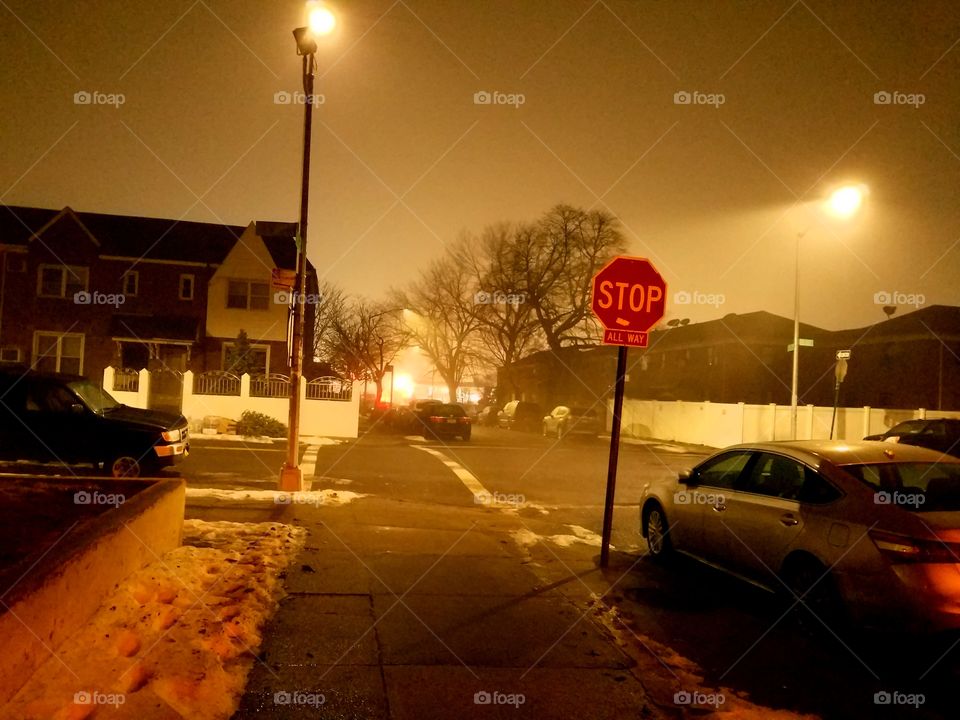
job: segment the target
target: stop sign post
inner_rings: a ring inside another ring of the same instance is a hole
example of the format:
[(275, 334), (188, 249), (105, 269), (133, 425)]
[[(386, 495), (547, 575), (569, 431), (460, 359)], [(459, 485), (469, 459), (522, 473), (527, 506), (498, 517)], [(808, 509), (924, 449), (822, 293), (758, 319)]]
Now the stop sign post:
[(616, 378), (600, 560), (601, 567), (607, 567), (612, 526), (627, 356), (627, 347), (646, 347), (648, 343), (648, 332), (665, 316), (667, 283), (653, 265), (645, 258), (618, 256), (601, 268), (593, 278), (592, 289), (591, 310), (604, 328), (603, 345), (618, 345)]

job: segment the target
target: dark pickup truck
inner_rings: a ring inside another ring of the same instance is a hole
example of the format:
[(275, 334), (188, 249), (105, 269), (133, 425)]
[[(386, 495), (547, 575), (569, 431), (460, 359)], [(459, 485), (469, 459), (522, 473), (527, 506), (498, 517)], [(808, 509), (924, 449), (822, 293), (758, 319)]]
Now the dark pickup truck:
[(135, 477), (152, 473), (185, 457), (189, 451), (188, 424), (182, 415), (130, 407), (119, 403), (98, 385), (83, 377), (9, 368), (0, 370), (0, 459), (67, 463), (92, 463), (113, 477)]

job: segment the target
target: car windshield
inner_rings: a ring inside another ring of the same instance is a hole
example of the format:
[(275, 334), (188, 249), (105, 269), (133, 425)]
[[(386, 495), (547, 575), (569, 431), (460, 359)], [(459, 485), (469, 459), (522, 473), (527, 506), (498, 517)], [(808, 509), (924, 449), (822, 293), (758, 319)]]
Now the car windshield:
[(595, 413), (594, 409), (590, 408), (585, 408), (575, 407), (570, 410), (572, 415), (582, 417), (595, 417)]
[(78, 380), (69, 383), (68, 385), (84, 402), (90, 409), (97, 413), (102, 414), (102, 412), (121, 406), (108, 392), (88, 380)]
[(887, 433), (889, 435), (909, 435), (921, 433), (926, 425), (926, 422), (909, 421), (905, 421), (891, 428)]
[(876, 502), (884, 504), (895, 504), (916, 512), (960, 511), (960, 463), (899, 462), (842, 466), (844, 470), (877, 491)]

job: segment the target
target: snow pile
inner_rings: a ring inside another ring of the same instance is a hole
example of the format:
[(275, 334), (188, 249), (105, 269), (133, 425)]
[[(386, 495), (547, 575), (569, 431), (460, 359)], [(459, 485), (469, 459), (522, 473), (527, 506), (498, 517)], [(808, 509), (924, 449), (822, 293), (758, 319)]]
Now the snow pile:
[(186, 498), (205, 498), (227, 502), (243, 502), (247, 501), (268, 502), (284, 505), (284, 504), (324, 506), (331, 506), (347, 504), (366, 495), (349, 491), (327, 489), (314, 491), (292, 492), (285, 492), (274, 490), (237, 490), (214, 488), (186, 487)]
[(278, 523), (258, 524), (188, 520), (184, 524), (184, 545), (164, 555), (120, 584), (89, 623), (64, 643), (0, 712), (0, 717), (29, 720), (80, 720), (99, 717), (168, 720), (181, 717), (199, 720), (226, 720), (235, 712), (262, 639), (261, 632), (283, 592), (279, 575), (302, 547), (307, 531)]
[(600, 547), (602, 539), (600, 535), (580, 526), (569, 524), (565, 527), (569, 527), (573, 534), (564, 534), (541, 536), (526, 528), (516, 531), (512, 535), (513, 539), (520, 547), (525, 548), (532, 546), (541, 541), (549, 541), (561, 547), (568, 547), (576, 543), (580, 543), (596, 547)]

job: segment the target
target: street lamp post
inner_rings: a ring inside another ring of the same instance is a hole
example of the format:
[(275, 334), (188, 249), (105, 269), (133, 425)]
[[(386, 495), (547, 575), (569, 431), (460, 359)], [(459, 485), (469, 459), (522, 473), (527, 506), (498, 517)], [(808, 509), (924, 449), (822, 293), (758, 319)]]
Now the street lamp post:
[[(791, 392), (790, 437), (795, 441), (798, 436), (798, 391), (799, 369), (800, 327), (800, 250), (801, 240), (810, 231), (810, 227), (796, 235), (795, 252), (795, 280), (792, 373)], [(850, 185), (839, 188), (832, 193), (826, 203), (826, 208), (829, 213), (845, 220), (857, 213), (861, 206), (867, 190), (862, 186)]]
[(304, 124), (300, 210), (298, 232), (297, 276), (293, 299), (294, 303), (292, 332), (287, 456), (280, 473), (279, 486), (280, 491), (293, 492), (302, 490), (302, 471), (299, 466), (300, 390), (303, 361), (303, 329), (305, 317), (305, 304), (307, 257), (307, 229), (309, 192), (312, 119), (314, 99), (314, 81), (316, 70), (317, 37), (332, 32), (336, 20), (331, 12), (322, 5), (311, 3), (308, 7), (309, 23), (307, 27), (296, 28), (293, 32), (297, 45), (297, 53), (303, 57)]

